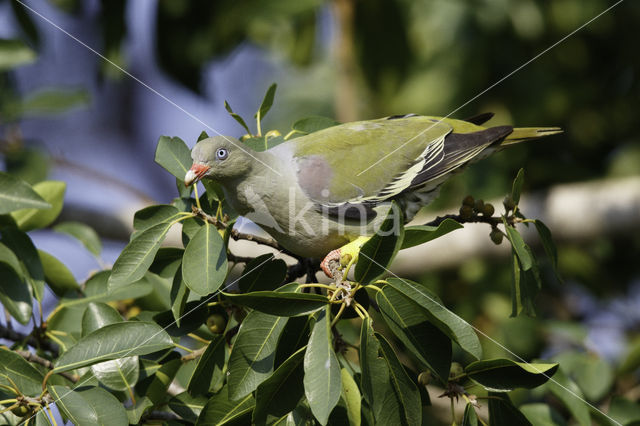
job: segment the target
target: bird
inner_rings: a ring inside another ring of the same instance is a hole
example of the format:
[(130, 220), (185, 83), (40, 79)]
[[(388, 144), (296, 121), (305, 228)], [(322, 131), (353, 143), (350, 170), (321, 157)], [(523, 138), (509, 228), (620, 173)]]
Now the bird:
[(486, 113), (465, 120), (412, 114), (391, 116), (378, 119), (344, 123), (291, 139), (260, 152), (254, 151), (235, 138), (224, 136), (211, 137), (199, 141), (190, 152), (194, 163), (185, 175), (185, 185), (189, 186), (202, 179), (212, 179), (221, 186), (227, 201), (236, 212), (258, 224), (284, 248), (301, 257), (324, 259), (320, 265), (327, 276), (333, 277), (337, 266), (343, 268), (357, 259), (359, 249), (379, 228), (394, 201), (400, 208), (404, 222), (409, 222), (421, 208), (436, 198), (443, 183), (466, 166), (510, 145), (560, 133), (559, 127), (539, 127), (517, 128), (508, 125), (483, 127), (494, 114)]

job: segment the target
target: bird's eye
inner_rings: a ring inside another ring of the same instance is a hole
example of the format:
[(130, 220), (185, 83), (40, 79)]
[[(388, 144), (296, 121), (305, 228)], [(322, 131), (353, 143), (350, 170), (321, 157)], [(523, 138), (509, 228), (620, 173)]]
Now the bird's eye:
[(226, 149), (222, 148), (221, 148), (216, 151), (216, 158), (219, 160), (225, 160), (228, 156), (228, 152)]

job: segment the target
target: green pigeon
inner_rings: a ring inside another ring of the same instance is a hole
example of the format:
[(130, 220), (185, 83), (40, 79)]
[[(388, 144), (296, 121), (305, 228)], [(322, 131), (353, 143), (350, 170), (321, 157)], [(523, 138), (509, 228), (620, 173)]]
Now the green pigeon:
[(229, 203), (239, 214), (258, 224), (286, 249), (300, 256), (324, 259), (320, 266), (330, 278), (336, 265), (351, 263), (356, 259), (361, 245), (376, 232), (389, 211), (392, 200), (400, 207), (405, 222), (410, 221), (421, 207), (431, 202), (437, 195), (440, 187), (448, 178), (468, 164), (486, 157), (508, 145), (560, 133), (557, 127), (531, 128), (514, 128), (510, 126), (482, 127), (493, 114), (486, 114), (464, 120), (410, 114), (341, 124), (289, 140), (262, 152), (253, 151), (235, 138), (220, 136), (205, 139), (197, 143), (191, 153), (193, 165), (185, 177), (185, 185), (190, 185), (201, 179), (212, 179), (220, 184)]

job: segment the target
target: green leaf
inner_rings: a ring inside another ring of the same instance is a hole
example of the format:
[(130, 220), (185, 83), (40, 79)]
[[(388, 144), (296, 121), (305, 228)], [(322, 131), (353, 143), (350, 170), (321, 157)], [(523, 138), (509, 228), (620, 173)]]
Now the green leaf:
[(345, 368), (341, 368), (342, 398), (344, 401), (347, 409), (347, 413), (350, 425), (360, 426), (361, 422), (361, 395), (358, 386), (350, 373)]
[(561, 415), (548, 404), (540, 403), (531, 403), (520, 406), (520, 410), (531, 423), (537, 426), (565, 426), (566, 423)]
[(390, 265), (402, 244), (404, 233), (402, 214), (396, 203), (394, 201), (388, 215), (380, 226), (380, 230), (368, 241), (361, 247), (355, 269), (355, 281), (366, 284), (376, 280), (387, 272)]
[(245, 268), (242, 275), (239, 280), (238, 285), (241, 293), (248, 293), (254, 291), (267, 290), (271, 290), (277, 287), (284, 282), (287, 272), (287, 264), (281, 259), (275, 259), (271, 253), (268, 253), (257, 257), (246, 264)]
[(516, 177), (513, 182), (512, 188), (512, 192), (511, 197), (516, 205), (518, 205), (522, 188), (524, 181), (524, 169), (521, 168), (518, 172)]
[(0, 263), (0, 302), (5, 309), (19, 322), (24, 325), (28, 324), (31, 319), (32, 309), (32, 303), (31, 294), (27, 285), (16, 273), (13, 269), (4, 263)]
[(181, 318), (190, 295), (190, 291), (184, 282), (181, 269), (178, 269), (175, 274), (170, 292), (171, 309), (176, 325), (180, 328)]
[(251, 311), (242, 323), (230, 355), (228, 371), (228, 378), (229, 396), (234, 401), (243, 398), (254, 390), (272, 374), (275, 354), (279, 337), (287, 321), (287, 318), (274, 316), (255, 311)]
[(440, 237), (457, 229), (464, 228), (461, 224), (452, 219), (447, 218), (436, 227), (432, 226), (422, 225), (406, 227), (402, 244), (401, 249), (405, 249), (422, 244)]
[[(534, 302), (541, 285), (537, 264), (533, 261), (533, 266), (527, 271), (523, 270), (520, 259), (513, 249), (512, 251), (513, 272), (514, 278), (512, 285), (512, 311), (511, 316), (514, 317), (523, 313), (530, 316), (535, 316), (535, 307)], [(530, 257), (533, 259), (533, 254), (527, 245), (525, 249)]]
[(33, 50), (20, 40), (14, 39), (0, 39), (0, 73), (21, 66), (32, 63), (36, 60), (37, 56), (35, 51)]
[(58, 181), (45, 181), (34, 184), (33, 190), (40, 195), (45, 201), (51, 205), (50, 209), (33, 208), (17, 210), (11, 213), (19, 228), (24, 231), (27, 231), (38, 228), (44, 228), (53, 222), (61, 212), (64, 200), (64, 196), (66, 189), (66, 183)]
[(385, 359), (381, 354), (380, 344), (374, 333), (371, 319), (368, 318), (363, 321), (361, 329), (360, 340), (361, 387), (364, 400), (368, 403), (374, 418), (381, 424), (402, 424), (401, 402), (398, 395), (395, 391), (390, 379), (389, 368)]
[(577, 359), (572, 369), (571, 374), (577, 384), (582, 390), (587, 399), (593, 401), (597, 401), (601, 399), (606, 395), (613, 383), (614, 379), (614, 372), (612, 367), (604, 359), (592, 354), (582, 354)]
[(209, 138), (209, 136), (206, 131), (202, 131), (197, 140), (197, 142), (198, 142), (205, 139)]
[(616, 395), (612, 397), (608, 413), (609, 417), (622, 424), (629, 425), (629, 426), (633, 425), (637, 426), (640, 421), (640, 407), (636, 401), (632, 401), (621, 396)]
[(182, 364), (181, 360), (175, 351), (171, 354), (176, 354), (175, 358), (163, 363), (153, 376), (144, 383), (140, 391), (152, 400), (155, 405), (161, 405), (165, 403), (168, 398), (167, 391), (169, 387), (175, 378), (178, 371)]
[(330, 118), (321, 116), (311, 116), (298, 120), (292, 125), (292, 129), (300, 133), (308, 134), (327, 128), (335, 126), (340, 124), (340, 123)]
[(554, 271), (559, 281), (562, 281), (559, 275), (558, 270), (558, 258), (557, 249), (552, 237), (551, 233), (547, 226), (543, 222), (539, 220), (535, 220), (534, 223), (542, 243), (544, 249), (551, 262)]
[(44, 271), (37, 251), (30, 237), (25, 233), (13, 227), (1, 229), (2, 238), (1, 240), (15, 255), (19, 260), (22, 272), (21, 275), (31, 287), (34, 295), (37, 299), (41, 301), (44, 295)]
[(13, 381), (21, 392), (25, 395), (35, 397), (41, 394), (42, 388), (42, 382), (44, 378), (42, 373), (18, 354), (4, 347), (0, 347), (0, 380), (0, 384), (13, 387), (11, 383), (5, 376), (5, 375)]
[(102, 243), (97, 233), (92, 228), (85, 224), (80, 222), (70, 222), (61, 223), (53, 227), (54, 231), (69, 235), (81, 242), (84, 247), (96, 257), (100, 256), (102, 249)]
[[(153, 205), (137, 211), (134, 216), (133, 226), (136, 231), (143, 231), (161, 223), (168, 223), (176, 219), (181, 216), (177, 208), (171, 205)], [(139, 233), (134, 233), (134, 235), (139, 235)], [(131, 236), (133, 240), (135, 237)]]
[(489, 392), (489, 398), (488, 402), (489, 410), (489, 420), (491, 426), (533, 426), (527, 419), (511, 402), (507, 394), (499, 393)]
[(191, 153), (184, 141), (177, 137), (160, 136), (155, 153), (155, 162), (177, 178), (184, 180), (186, 174), (192, 164)]
[[(224, 386), (221, 391), (210, 398), (198, 418), (195, 426), (204, 425), (221, 425), (230, 423), (233, 421), (237, 424), (250, 424), (251, 419), (250, 415), (255, 403), (253, 396), (249, 394), (237, 401), (230, 397), (229, 386)], [(246, 416), (246, 421), (240, 421), (245, 419)]]
[(88, 304), (83, 314), (82, 321), (82, 336), (86, 336), (95, 331), (107, 325), (122, 322), (123, 319), (116, 309), (104, 303), (95, 303), (93, 302)]
[(38, 255), (44, 271), (45, 280), (49, 285), (52, 290), (57, 296), (61, 297), (69, 291), (81, 289), (80, 287), (70, 270), (60, 261), (57, 258), (50, 254), (41, 250), (38, 250)]
[(74, 108), (88, 105), (90, 101), (90, 97), (89, 92), (85, 89), (68, 89), (64, 90), (56, 89), (47, 89), (28, 94), (20, 103), (18, 114), (22, 117), (38, 117), (61, 113)]
[(507, 236), (519, 260), (523, 270), (526, 271), (530, 269), (533, 265), (533, 260), (528, 249), (528, 248), (519, 232), (512, 226), (507, 225), (506, 221), (503, 217), (503, 222), (505, 226), (507, 232)]
[(205, 395), (214, 388), (217, 383), (223, 379), (223, 369), (225, 361), (225, 349), (226, 341), (223, 335), (217, 335), (211, 341), (202, 355), (198, 360), (197, 364), (189, 380), (187, 388), (190, 394), (195, 395)]
[(462, 426), (478, 426), (478, 420), (477, 415), (473, 406), (471, 403), (467, 403), (465, 407), (465, 409), (462, 422)]
[(404, 368), (390, 345), (382, 335), (375, 333), (374, 335), (378, 340), (380, 347), (381, 353), (387, 364), (391, 384), (400, 403), (401, 413), (402, 419), (404, 424), (413, 425), (419, 425), (422, 421), (422, 409), (420, 393), (416, 385), (407, 374)]
[(251, 132), (249, 128), (241, 116), (233, 112), (232, 108), (231, 107), (227, 101), (225, 99), (224, 104), (225, 108), (231, 116), (233, 118), (246, 130), (247, 134), (251, 134)]
[(120, 287), (130, 284), (142, 278), (152, 263), (156, 254), (165, 238), (167, 233), (173, 224), (169, 223), (160, 223), (149, 228), (142, 232), (126, 246), (114, 264), (108, 283), (108, 287), (109, 291), (113, 291)]
[(12, 250), (0, 241), (0, 262), (5, 264), (13, 269), (16, 274), (22, 279), (23, 277), (23, 271), (20, 262)]
[(148, 397), (144, 396), (144, 397), (136, 399), (136, 403), (134, 406), (127, 409), (127, 415), (129, 424), (139, 424), (142, 416), (146, 411), (148, 409), (154, 405), (152, 401)]
[(390, 329), (402, 342), (408, 348), (410, 353), (419, 361), (422, 369), (430, 368), (443, 384), (448, 382), (452, 353), (451, 342), (445, 334), (429, 322), (429, 318), (421, 307), (392, 287), (386, 286), (375, 297), (383, 316)]
[(253, 413), (252, 424), (272, 424), (274, 420), (282, 417), (291, 411), (294, 410), (300, 400), (304, 395), (304, 390), (303, 379), (304, 375), (303, 362), (305, 352), (305, 348), (301, 348), (290, 357), (279, 367), (275, 371), (268, 379), (258, 386), (256, 393), (256, 405)]
[(319, 423), (323, 425), (327, 424), (329, 416), (340, 399), (341, 387), (341, 378), (339, 364), (333, 348), (331, 328), (330, 307), (319, 312), (304, 357), (304, 387), (306, 397), (312, 412)]
[(204, 408), (207, 402), (207, 398), (203, 396), (193, 397), (187, 392), (183, 392), (169, 399), (168, 406), (183, 419), (191, 423), (195, 423), (198, 417)]
[(310, 327), (313, 322), (312, 316), (302, 316), (300, 317), (293, 317), (289, 318), (278, 342), (275, 359), (275, 364), (277, 367), (299, 349), (307, 345), (310, 334)]
[(573, 416), (578, 423), (582, 426), (589, 426), (592, 424), (589, 411), (589, 407), (585, 401), (582, 392), (575, 382), (568, 378), (563, 371), (562, 366), (554, 373), (553, 380), (548, 381), (544, 386), (549, 391), (560, 400)]
[(98, 363), (104, 361), (128, 356), (143, 355), (168, 348), (173, 347), (173, 343), (169, 335), (157, 324), (131, 321), (108, 325), (85, 336), (75, 345), (62, 354), (55, 365), (54, 372), (62, 372)]
[(222, 239), (216, 228), (212, 225), (205, 223), (205, 226), (201, 227), (187, 245), (184, 254), (182, 264), (182, 273), (185, 283), (190, 290), (202, 296), (210, 294), (217, 290), (224, 282), (227, 272), (227, 263), (226, 248)]
[(499, 392), (503, 392), (510, 391), (516, 388), (534, 388), (543, 384), (557, 371), (559, 363), (523, 363), (514, 361), (507, 359), (491, 359), (487, 360), (476, 361), (470, 364), (465, 368), (465, 372), (470, 378), (490, 391)]
[(194, 300), (185, 304), (185, 312), (182, 317), (179, 326), (174, 322), (173, 313), (169, 310), (153, 315), (153, 321), (164, 328), (167, 333), (174, 337), (179, 337), (184, 336), (198, 329), (204, 323), (205, 323), (208, 316), (208, 308), (206, 303)]
[(306, 315), (310, 314), (327, 305), (330, 302), (326, 296), (317, 294), (285, 291), (258, 291), (244, 294), (223, 293), (226, 298), (230, 299), (233, 303), (249, 307), (256, 310), (267, 314), (286, 317)]
[(140, 372), (139, 365), (139, 360), (138, 356), (131, 356), (103, 362), (91, 366), (91, 370), (95, 378), (103, 385), (111, 389), (118, 391), (127, 391), (133, 388), (138, 381)]
[(71, 389), (65, 386), (47, 386), (49, 393), (53, 398), (56, 405), (65, 416), (75, 425), (123, 425), (128, 424), (128, 419), (124, 408), (120, 402), (111, 394), (105, 390), (97, 387), (93, 387), (80, 391)]
[(262, 152), (272, 148), (280, 144), (286, 142), (282, 136), (274, 136), (270, 137), (264, 136), (255, 136), (243, 140), (243, 145), (247, 146), (252, 150), (258, 152)]
[[(6, 214), (17, 210), (29, 208), (40, 209), (46, 209), (51, 208), (51, 204), (46, 201), (27, 183), (6, 173), (0, 171), (0, 214)], [(0, 63), (1, 65), (2, 50), (0, 46)]]
[(274, 82), (267, 90), (264, 97), (262, 102), (258, 111), (254, 117), (261, 121), (266, 115), (270, 109), (273, 104), (274, 99), (277, 86)]
[(398, 278), (391, 278), (386, 281), (394, 288), (422, 307), (432, 323), (462, 348), (466, 352), (477, 360), (482, 359), (482, 348), (473, 327), (463, 319), (445, 307), (439, 297), (422, 285), (409, 280)]

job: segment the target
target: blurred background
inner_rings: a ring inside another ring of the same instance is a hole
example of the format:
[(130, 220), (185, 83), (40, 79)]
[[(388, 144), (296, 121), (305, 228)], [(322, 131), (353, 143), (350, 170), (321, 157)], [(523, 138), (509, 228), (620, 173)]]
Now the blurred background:
[[(640, 417), (640, 262), (640, 57), (634, 48), (640, 36), (640, 2), (623, 0), (582, 29), (578, 29), (615, 3), (601, 0), (277, 0), (166, 1), (77, 0), (0, 1), (0, 168), (33, 183), (48, 178), (68, 182), (63, 218), (84, 221), (99, 231), (106, 249), (98, 262), (73, 240), (47, 231), (31, 233), (36, 245), (60, 258), (81, 281), (93, 270), (113, 262), (128, 239), (133, 212), (150, 203), (169, 203), (177, 194), (175, 179), (153, 162), (155, 146), (160, 135), (179, 136), (192, 147), (201, 131), (239, 136), (245, 133), (223, 108), (224, 99), (249, 122), (270, 83), (279, 83), (274, 105), (263, 126), (286, 134), (295, 120), (320, 114), (346, 122), (408, 112), (462, 118), (489, 111), (496, 113), (489, 125), (560, 126), (567, 131), (562, 135), (510, 148), (466, 170), (444, 186), (440, 197), (421, 217), (425, 222), (442, 212), (455, 213), (465, 195), (496, 201), (497, 211), (519, 168), (526, 170), (523, 214), (545, 220), (557, 240), (561, 281), (545, 268), (535, 317), (510, 318), (511, 269), (508, 248), (493, 246), (484, 227), (472, 224), (432, 248), (429, 244), (398, 259), (398, 271), (432, 286), (449, 307), (524, 359), (540, 358), (562, 360), (562, 370), (589, 401), (628, 420)], [(510, 356), (501, 347), (485, 340), (485, 356)], [(522, 392), (517, 403), (536, 397)]]

